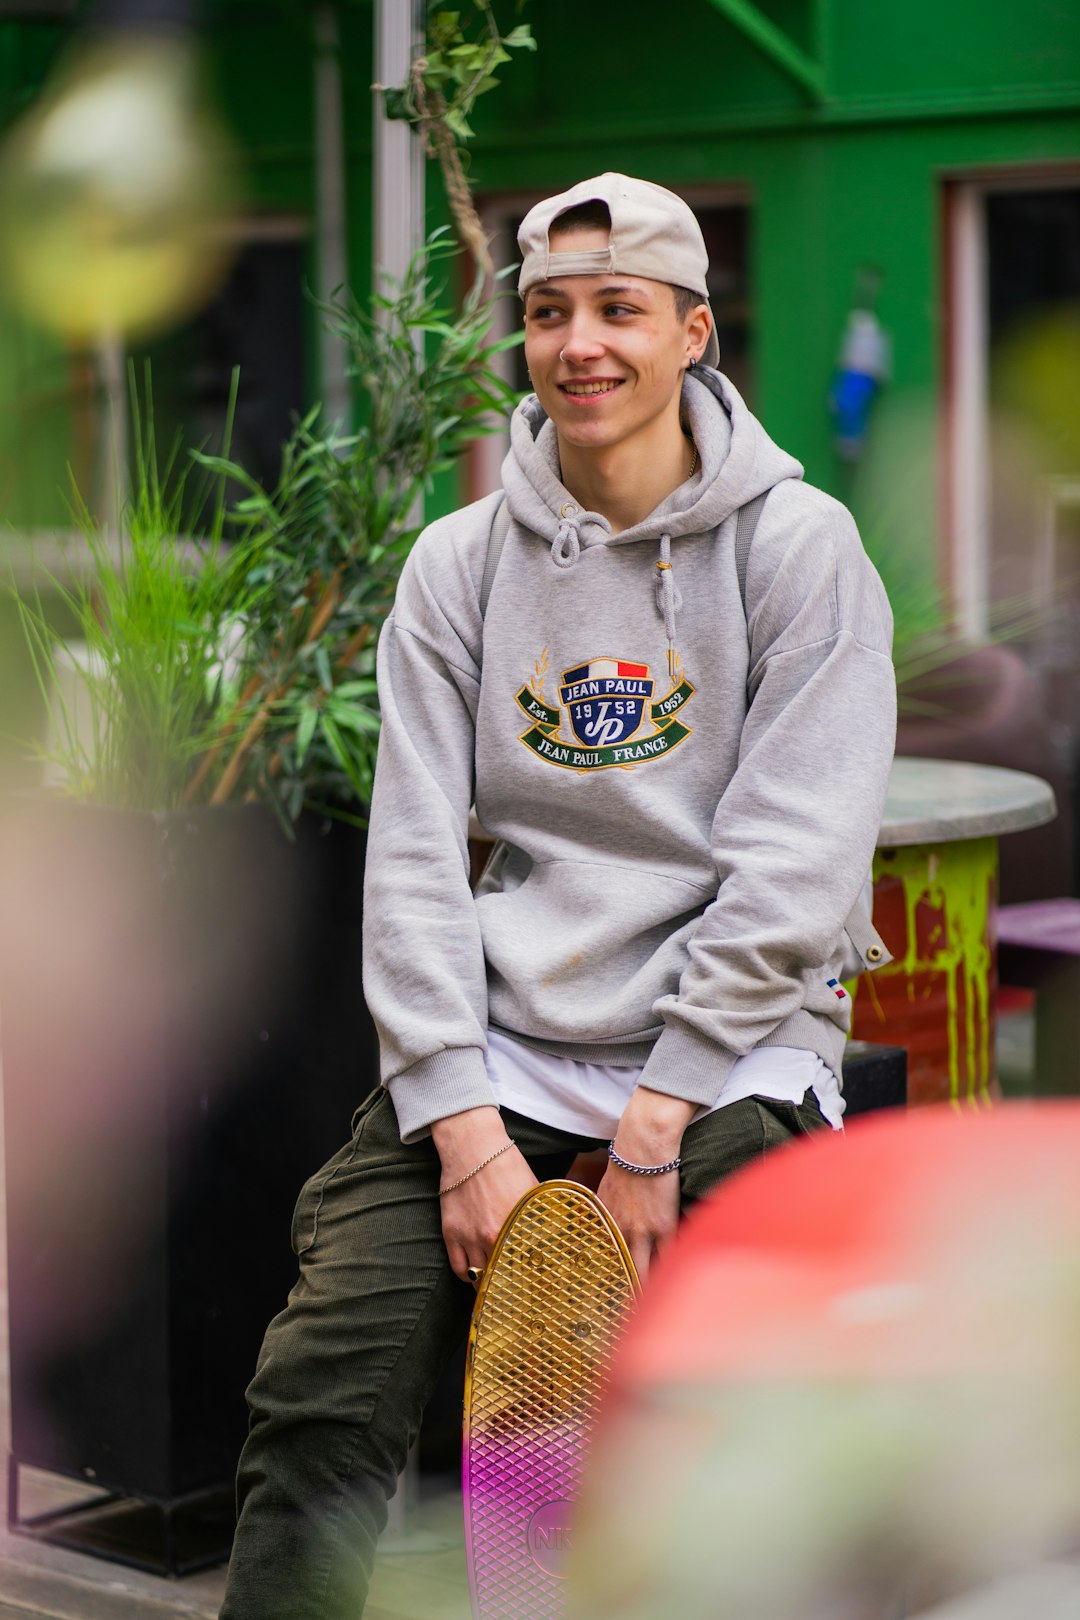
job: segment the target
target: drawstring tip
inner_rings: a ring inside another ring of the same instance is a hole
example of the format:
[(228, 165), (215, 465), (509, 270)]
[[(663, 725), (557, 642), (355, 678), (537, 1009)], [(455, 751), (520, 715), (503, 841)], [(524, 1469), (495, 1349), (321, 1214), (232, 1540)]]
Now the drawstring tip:
[(667, 654), (668, 676), (674, 685), (676, 667), (676, 654), (674, 645), (669, 643)]

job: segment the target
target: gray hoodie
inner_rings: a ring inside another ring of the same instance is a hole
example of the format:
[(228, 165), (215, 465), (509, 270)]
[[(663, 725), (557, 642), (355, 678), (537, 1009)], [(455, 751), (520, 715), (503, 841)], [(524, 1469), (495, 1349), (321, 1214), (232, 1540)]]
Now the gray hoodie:
[[(700, 454), (700, 470), (640, 523), (614, 536), (602, 515), (580, 510), (560, 481), (555, 430), (532, 397), (515, 411), (503, 479), (511, 522), (485, 614), (479, 599), (497, 495), (428, 526), (409, 557), (378, 650), (383, 727), (371, 811), (365, 890), (365, 993), (379, 1029), (382, 1069), (405, 1141), (421, 1136), (434, 1119), (493, 1101), (483, 1059), (489, 1024), (530, 1045), (597, 1063), (643, 1065), (642, 1084), (698, 1104), (712, 1104), (737, 1057), (769, 1043), (814, 1050), (838, 1075), (851, 1007), (835, 990), (844, 927), (871, 863), (894, 748), (895, 700), (889, 604), (845, 508), (802, 481), (802, 467), (772, 442), (725, 377), (701, 369), (684, 383), (683, 412)], [(750, 553), (744, 614), (734, 555), (737, 508), (769, 490)], [(470, 892), (467, 824), (473, 799), (482, 825), (499, 842), (475, 896)]]

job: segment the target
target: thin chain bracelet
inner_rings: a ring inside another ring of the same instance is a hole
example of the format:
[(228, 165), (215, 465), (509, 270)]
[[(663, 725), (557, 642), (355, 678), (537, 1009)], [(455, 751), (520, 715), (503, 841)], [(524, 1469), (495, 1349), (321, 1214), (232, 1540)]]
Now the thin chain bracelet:
[(439, 1188), (439, 1197), (444, 1196), (460, 1187), (497, 1158), (514, 1146), (513, 1140), (509, 1140), (495, 1152), (478, 1164), (465, 1175), (445, 1187)]
[(616, 1150), (614, 1140), (609, 1143), (608, 1150), (608, 1157), (617, 1167), (634, 1174), (648, 1176), (654, 1176), (676, 1171), (680, 1166), (683, 1160), (678, 1156), (663, 1164), (655, 1166), (642, 1166), (623, 1159)]

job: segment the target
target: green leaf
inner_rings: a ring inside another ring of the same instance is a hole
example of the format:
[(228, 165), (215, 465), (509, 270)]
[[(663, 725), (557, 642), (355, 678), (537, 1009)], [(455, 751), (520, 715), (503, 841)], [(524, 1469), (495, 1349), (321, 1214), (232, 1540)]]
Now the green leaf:
[(444, 10), (435, 12), (428, 23), (428, 33), (430, 41), (437, 46), (445, 46), (458, 34), (460, 26), (460, 12)]
[(474, 133), (465, 116), (460, 110), (449, 108), (446, 115), (446, 124), (456, 136), (463, 140), (471, 139)]
[(427, 53), (424, 75), (425, 80), (438, 85), (446, 81), (450, 75), (450, 69), (442, 53), (437, 51)]
[(323, 640), (315, 644), (314, 653), (315, 662), (321, 685), (328, 694), (333, 690), (333, 680), (327, 647)]
[(370, 793), (370, 783), (365, 783), (356, 764), (349, 754), (340, 732), (331, 717), (324, 713), (321, 717), (320, 728), (337, 763), (347, 778), (359, 798), (366, 799)]
[(379, 717), (364, 709), (355, 707), (347, 708), (335, 709), (332, 718), (335, 725), (348, 728), (359, 733), (378, 735), (381, 729), (381, 722)]
[(302, 712), (296, 731), (296, 752), (298, 764), (303, 764), (319, 718), (319, 713), (314, 705), (308, 705)]
[(490, 355), (498, 354), (522, 345), (525, 339), (524, 330), (518, 330), (486, 346), (486, 352)]
[(357, 698), (369, 696), (377, 690), (377, 681), (373, 678), (364, 678), (355, 680), (343, 682), (336, 687), (335, 692), (336, 697), (351, 698)]
[(537, 50), (537, 40), (533, 37), (530, 24), (520, 24), (503, 37), (502, 41), (504, 45), (510, 48), (523, 48), (533, 51)]

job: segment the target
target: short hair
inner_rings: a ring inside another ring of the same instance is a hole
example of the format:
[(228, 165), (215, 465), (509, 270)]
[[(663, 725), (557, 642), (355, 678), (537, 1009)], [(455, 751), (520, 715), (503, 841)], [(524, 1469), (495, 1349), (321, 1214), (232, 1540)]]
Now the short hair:
[(676, 316), (680, 322), (685, 322), (693, 309), (708, 301), (703, 295), (698, 294), (683, 286), (669, 283), (673, 292)]
[[(549, 234), (572, 234), (594, 229), (611, 230), (611, 215), (607, 204), (599, 199), (591, 199), (568, 209), (553, 220), (549, 229)], [(685, 322), (694, 308), (708, 300), (704, 297), (679, 284), (667, 283), (672, 289), (676, 316), (680, 323)]]
[(569, 234), (598, 228), (611, 231), (611, 217), (608, 205), (600, 199), (591, 199), (575, 206), (556, 216), (549, 228), (549, 233)]

